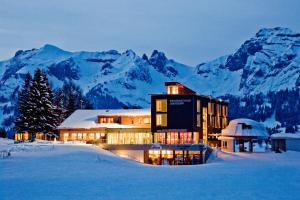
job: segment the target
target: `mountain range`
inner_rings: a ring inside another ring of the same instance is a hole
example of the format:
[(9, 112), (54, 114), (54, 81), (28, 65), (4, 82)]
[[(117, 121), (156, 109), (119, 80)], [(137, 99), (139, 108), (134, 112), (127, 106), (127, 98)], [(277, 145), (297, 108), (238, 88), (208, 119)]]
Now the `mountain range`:
[(38, 67), (46, 72), (53, 88), (61, 87), (64, 81), (71, 80), (82, 88), (83, 92), (95, 108), (119, 108), (125, 106), (150, 107), (150, 98), (148, 94), (165, 92), (163, 85), (165, 81), (176, 81), (184, 84), (201, 94), (216, 97), (225, 97), (229, 95), (240, 98), (253, 95), (270, 93), (288, 89), (299, 89), (300, 85), (300, 34), (286, 28), (277, 27), (275, 28), (265, 28), (258, 31), (255, 36), (246, 41), (232, 54), (223, 56), (211, 61), (201, 63), (196, 66), (185, 65), (167, 57), (164, 52), (154, 50), (151, 55), (137, 55), (132, 49), (121, 53), (115, 50), (96, 52), (81, 51), (77, 52), (69, 52), (52, 45), (47, 44), (41, 48), (28, 50), (18, 50), (11, 59), (0, 61), (0, 122), (5, 127), (12, 126), (4, 119), (13, 118), (15, 109), (15, 101), (18, 91), (22, 85), (26, 73), (33, 73)]

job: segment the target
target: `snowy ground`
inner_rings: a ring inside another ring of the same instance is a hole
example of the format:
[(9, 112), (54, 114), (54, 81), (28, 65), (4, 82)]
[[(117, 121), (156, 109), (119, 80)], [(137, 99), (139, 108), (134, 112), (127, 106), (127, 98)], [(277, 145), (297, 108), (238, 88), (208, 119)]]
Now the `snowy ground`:
[(269, 153), (255, 153), (251, 154), (241, 153), (220, 153), (218, 158), (205, 165), (189, 166), (150, 166), (123, 159), (103, 150), (91, 146), (36, 143), (32, 145), (14, 145), (9, 142), (1, 140), (0, 145), (2, 149), (9, 148), (13, 150), (11, 158), (0, 159), (0, 200), (16, 199), (20, 200), (25, 199), (115, 199), (248, 199), (299, 199), (300, 187), (300, 152), (289, 152), (281, 154)]

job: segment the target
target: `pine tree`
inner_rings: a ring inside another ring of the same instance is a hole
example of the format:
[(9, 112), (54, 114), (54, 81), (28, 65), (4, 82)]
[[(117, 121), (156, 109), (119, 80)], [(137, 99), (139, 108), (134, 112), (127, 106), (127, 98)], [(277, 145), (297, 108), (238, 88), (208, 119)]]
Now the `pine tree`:
[(20, 92), (19, 91), (18, 100), (18, 104), (17, 106), (18, 114), (15, 121), (15, 131), (18, 132), (23, 133), (28, 131), (29, 129), (29, 117), (31, 114), (28, 109), (28, 103), (29, 93), (31, 85), (32, 78), (30, 74), (28, 73), (27, 73), (25, 78), (24, 85)]
[(43, 133), (45, 134), (52, 133), (56, 127), (56, 115), (54, 111), (55, 107), (52, 103), (52, 92), (46, 75), (39, 69), (37, 69), (34, 75), (34, 78), (31, 85), (30, 90), (28, 102), (28, 109), (31, 114), (29, 118), (29, 133), (31, 133), (31, 140), (34, 140), (36, 133)]
[(57, 89), (59, 90), (56, 90), (54, 94), (54, 98), (53, 102), (55, 107), (55, 112), (57, 116), (56, 120), (56, 124), (59, 125), (61, 124), (66, 117), (66, 108), (64, 106), (64, 94), (62, 89)]

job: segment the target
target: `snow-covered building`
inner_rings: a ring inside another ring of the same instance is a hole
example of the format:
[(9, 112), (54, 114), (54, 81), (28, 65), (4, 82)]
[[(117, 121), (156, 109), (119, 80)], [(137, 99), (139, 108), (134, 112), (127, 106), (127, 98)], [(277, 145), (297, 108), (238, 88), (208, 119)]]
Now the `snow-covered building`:
[(115, 144), (147, 144), (152, 142), (151, 129), (151, 113), (150, 109), (114, 109), (112, 110), (77, 110), (69, 117), (58, 127), (59, 133), (59, 140), (64, 141), (84, 141), (90, 143), (96, 142), (100, 143)]
[(271, 135), (271, 139), (272, 149), (274, 151), (278, 151), (282, 150), (285, 151), (289, 150), (294, 151), (300, 151), (300, 133), (294, 133), (296, 134), (288, 133), (279, 133)]
[(151, 94), (151, 109), (125, 109), (103, 110), (77, 110), (70, 116), (58, 127), (60, 141), (81, 141), (89, 143), (96, 143), (103, 148), (111, 151), (122, 156), (127, 157), (143, 162), (153, 164), (161, 164), (165, 163), (174, 164), (199, 164), (204, 162), (204, 155), (207, 148), (204, 144), (208, 144), (213, 141), (215, 135), (220, 134), (222, 129), (226, 127), (228, 123), (228, 103), (222, 100), (196, 94), (196, 92), (177, 82), (165, 82), (167, 92), (162, 94)]
[(257, 148), (260, 151), (266, 147), (266, 140), (268, 139), (269, 135), (264, 126), (260, 123), (250, 119), (236, 119), (231, 121), (230, 121), (229, 125), (224, 129), (222, 131), (221, 136), (218, 137), (219, 140), (221, 140), (221, 149), (226, 151), (237, 152), (251, 152), (256, 151)]

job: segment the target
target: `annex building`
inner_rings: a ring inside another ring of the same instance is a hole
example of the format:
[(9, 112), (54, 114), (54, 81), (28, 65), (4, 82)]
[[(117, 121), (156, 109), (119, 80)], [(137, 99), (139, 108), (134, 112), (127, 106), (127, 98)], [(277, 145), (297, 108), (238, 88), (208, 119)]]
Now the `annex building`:
[(219, 142), (217, 138), (221, 133), (222, 129), (228, 125), (228, 103), (211, 97), (199, 95), (189, 88), (177, 82), (165, 82), (166, 93), (160, 94), (151, 94), (151, 108), (147, 109), (84, 110), (77, 110), (58, 127), (59, 135), (59, 140), (67, 142), (70, 141), (81, 141), (89, 143), (94, 143), (121, 156), (151, 164), (199, 164), (205, 162), (205, 156), (209, 150), (206, 144), (213, 146), (220, 146)]

